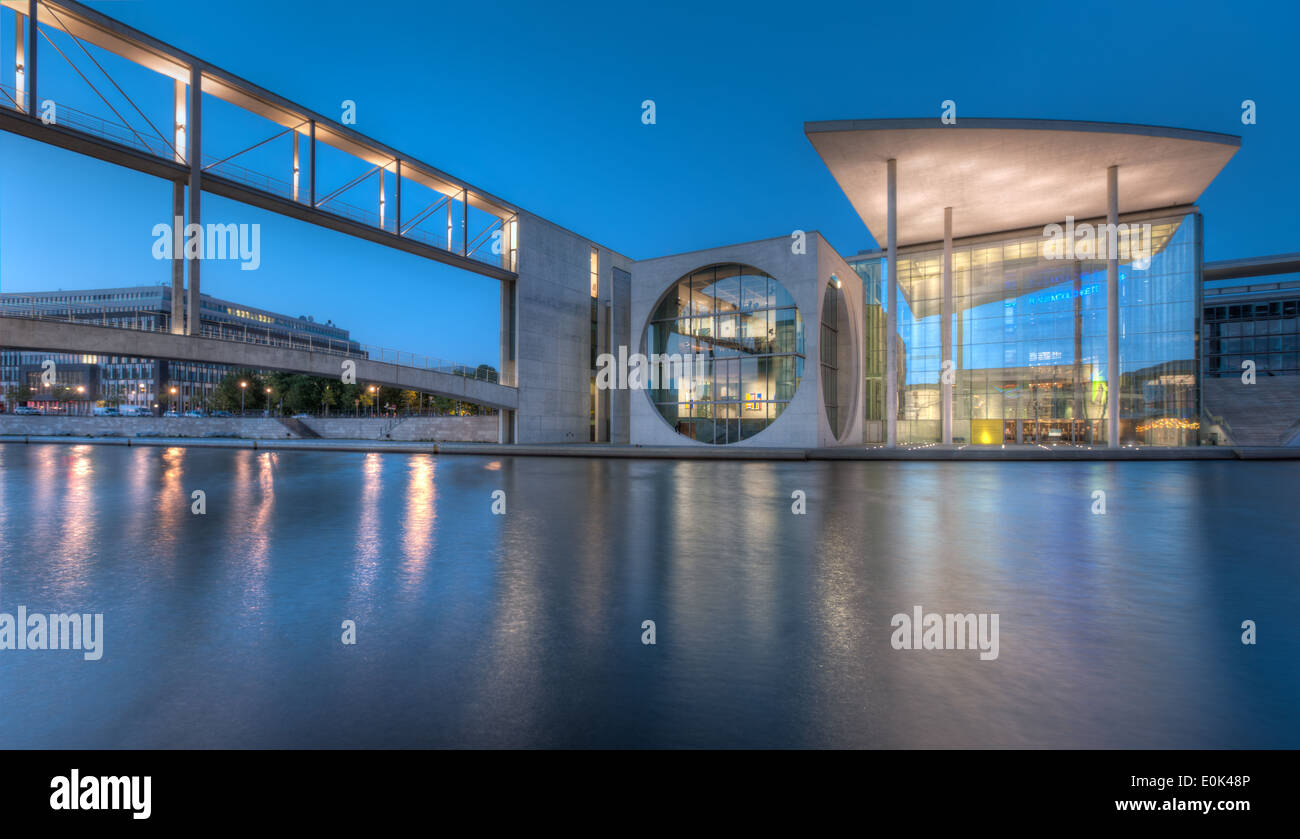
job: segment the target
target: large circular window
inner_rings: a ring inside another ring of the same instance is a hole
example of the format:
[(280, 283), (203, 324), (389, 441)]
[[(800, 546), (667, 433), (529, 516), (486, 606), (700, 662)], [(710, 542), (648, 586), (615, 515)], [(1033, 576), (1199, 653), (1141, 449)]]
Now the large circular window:
[(653, 368), (660, 372), (648, 393), (657, 410), (676, 431), (691, 439), (712, 444), (734, 443), (755, 436), (779, 417), (793, 398), (804, 371), (804, 343), (802, 319), (789, 292), (768, 274), (743, 264), (718, 264), (694, 271), (671, 286), (653, 310), (645, 341)]

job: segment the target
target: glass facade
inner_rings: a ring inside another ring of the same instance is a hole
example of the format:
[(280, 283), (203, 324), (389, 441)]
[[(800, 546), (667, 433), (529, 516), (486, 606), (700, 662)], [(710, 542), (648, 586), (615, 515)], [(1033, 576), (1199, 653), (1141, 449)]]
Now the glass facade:
[[(1242, 376), (1244, 361), (1255, 362), (1257, 376), (1300, 376), (1300, 290), (1294, 290), (1289, 294), (1283, 292), (1265, 299), (1234, 299), (1222, 302), (1206, 300), (1204, 308), (1204, 368), (1206, 376), (1216, 378), (1234, 378)], [(1262, 282), (1257, 277), (1249, 282)]]
[[(855, 261), (853, 267), (863, 281), (864, 315), (864, 327), (863, 331), (864, 351), (863, 366), (865, 390), (864, 417), (868, 424), (868, 434), (879, 437), (878, 423), (884, 419), (886, 357), (884, 348), (885, 332), (885, 313), (883, 305), (884, 271), (885, 261), (882, 257)], [(878, 442), (877, 438), (867, 442)]]
[[(1093, 246), (1068, 258), (1052, 250), (1052, 239), (1037, 230), (994, 241), (953, 244), (953, 442), (982, 444), (1021, 443), (1105, 444), (1107, 403), (1106, 256), (1110, 246), (1104, 225), (1097, 225)], [(1129, 222), (1133, 235), (1118, 235), (1120, 328), (1120, 442), (1150, 445), (1196, 445), (1199, 426), (1197, 327), (1200, 249), (1199, 216), (1180, 215)], [(898, 256), (898, 303), (895, 313), (899, 365), (898, 438), (901, 443), (942, 441), (942, 246)], [(879, 283), (885, 259), (859, 260), (858, 273)], [(868, 320), (873, 314), (868, 290)]]
[(805, 357), (802, 319), (789, 292), (771, 276), (748, 265), (722, 264), (704, 267), (680, 279), (667, 291), (653, 311), (647, 333), (645, 353), (694, 357), (690, 368), (675, 368), (648, 392), (659, 413), (680, 434), (705, 443), (728, 444), (755, 436), (778, 418), (793, 397), (803, 373)]

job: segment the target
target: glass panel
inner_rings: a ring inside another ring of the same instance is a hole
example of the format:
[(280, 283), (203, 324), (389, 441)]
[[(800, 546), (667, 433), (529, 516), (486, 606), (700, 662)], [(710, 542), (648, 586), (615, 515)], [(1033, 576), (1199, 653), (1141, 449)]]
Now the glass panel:
[(714, 280), (714, 269), (712, 267), (695, 272), (689, 280), (690, 293), (688, 314), (711, 314), (714, 310), (714, 304), (712, 287)]
[(727, 263), (697, 270), (674, 285), (654, 309), (656, 321), (647, 332), (647, 353), (691, 357), (690, 368), (658, 368), (650, 396), (662, 416), (680, 434), (703, 442), (725, 444), (756, 436), (777, 417), (794, 394), (803, 373), (803, 323), (790, 295), (776, 280), (751, 267)]

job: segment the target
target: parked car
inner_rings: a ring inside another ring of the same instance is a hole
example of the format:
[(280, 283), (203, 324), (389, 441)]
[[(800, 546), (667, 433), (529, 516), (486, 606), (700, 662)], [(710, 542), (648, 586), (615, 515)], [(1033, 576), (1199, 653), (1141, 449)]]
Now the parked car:
[(93, 408), (93, 416), (120, 416), (119, 409), (115, 406), (108, 406), (100, 407), (98, 406)]
[(302, 420), (313, 419), (312, 415), (305, 413), (294, 414), (293, 417), (295, 419)]
[(18, 406), (14, 408), (13, 414), (18, 415), (29, 416), (36, 415), (40, 415), (44, 414), (41, 410), (27, 406)]
[(131, 405), (124, 405), (119, 407), (118, 411), (120, 416), (147, 416), (151, 413), (148, 409), (141, 406)]
[(173, 418), (177, 418), (181, 416), (181, 414), (174, 410), (168, 410), (163, 413), (163, 417)]
[(197, 409), (192, 409), (185, 412), (183, 416), (188, 417), (200, 418), (205, 416), (204, 411)]
[(228, 418), (233, 416), (231, 412), (222, 410), (216, 410), (211, 412), (211, 417), (217, 417)]

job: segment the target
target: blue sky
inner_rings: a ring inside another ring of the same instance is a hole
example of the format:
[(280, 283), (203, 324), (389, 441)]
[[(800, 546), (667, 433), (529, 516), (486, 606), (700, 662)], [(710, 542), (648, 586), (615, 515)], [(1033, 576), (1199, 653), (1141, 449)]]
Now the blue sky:
[[(1243, 148), (1203, 196), (1207, 260), (1296, 251), (1300, 98), (1293, 40), (1300, 27), (1300, 3), (1278, 2), (1224, 7), (1206, 2), (1046, 4), (912, 3), (459, 3), (118, 0), (88, 5), (323, 114), (336, 115), (344, 98), (358, 103), (358, 130), (636, 259), (817, 228), (845, 255), (875, 244), (802, 133), (804, 121), (937, 115), (943, 99), (956, 100), (959, 116), (1028, 117), (1147, 123), (1241, 134)], [(205, 220), (262, 223), (262, 267), (245, 273), (232, 264), (205, 263), (204, 291), (239, 301), (340, 323), (362, 341), (474, 363), (498, 358), (495, 282), (205, 195)], [(149, 258), (150, 228), (169, 214), (171, 188), (158, 180), (0, 133), (0, 289), (75, 288), (168, 281), (168, 267)], [(48, 48), (42, 52), (42, 94), (106, 116), (106, 111)], [(129, 69), (104, 65), (140, 86), (146, 114), (165, 121), (170, 87)], [(12, 13), (0, 20), (0, 56), (12, 45)], [(1257, 102), (1258, 124), (1241, 124), (1241, 100)], [(642, 125), (640, 102), (655, 99), (658, 124)], [(216, 129), (208, 117), (204, 150), (218, 148)], [(266, 137), (250, 125), (245, 145)], [(272, 147), (257, 162), (277, 162)]]

